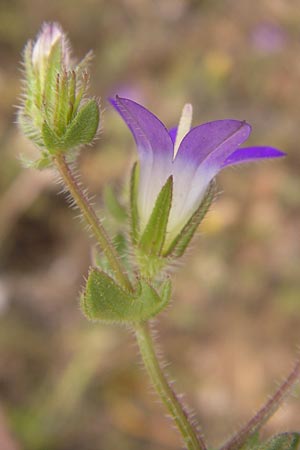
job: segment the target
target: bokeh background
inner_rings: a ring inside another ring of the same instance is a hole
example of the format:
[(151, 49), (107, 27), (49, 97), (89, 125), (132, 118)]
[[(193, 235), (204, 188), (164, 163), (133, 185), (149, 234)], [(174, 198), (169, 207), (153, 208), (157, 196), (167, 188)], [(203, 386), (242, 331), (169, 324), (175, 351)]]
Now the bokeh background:
[[(299, 140), (300, 82), (300, 0), (219, 1), (207, 0), (51, 0), (0, 0), (0, 417), (0, 450), (170, 450), (180, 448), (180, 440), (149, 387), (146, 375), (141, 369), (134, 339), (126, 330), (88, 323), (79, 312), (78, 295), (90, 262), (90, 242), (84, 229), (68, 206), (52, 173), (23, 170), (18, 159), (21, 152), (28, 157), (36, 155), (34, 147), (24, 139), (15, 126), (16, 100), (20, 93), (20, 56), (26, 40), (34, 37), (43, 21), (59, 21), (68, 33), (76, 55), (80, 58), (91, 48), (95, 54), (92, 70), (91, 93), (102, 97), (103, 131), (95, 146), (84, 151), (79, 161), (83, 179), (101, 206), (101, 192), (109, 184), (119, 191), (135, 157), (132, 138), (120, 119), (107, 104), (106, 97), (117, 93), (142, 102), (170, 126), (177, 122), (183, 103), (190, 101), (194, 106), (196, 123), (223, 118), (247, 119), (254, 127), (250, 143), (271, 145), (287, 151), (288, 155), (284, 160), (228, 170), (217, 177), (221, 194), (201, 228), (193, 250), (176, 275), (172, 307), (160, 316), (157, 325), (172, 379), (177, 378), (176, 389), (186, 393), (186, 400), (200, 418), (207, 438), (214, 447), (228, 436), (256, 410), (291, 368), (300, 340), (300, 144)], [(286, 430), (300, 430), (300, 396), (289, 400), (264, 429), (265, 435)]]

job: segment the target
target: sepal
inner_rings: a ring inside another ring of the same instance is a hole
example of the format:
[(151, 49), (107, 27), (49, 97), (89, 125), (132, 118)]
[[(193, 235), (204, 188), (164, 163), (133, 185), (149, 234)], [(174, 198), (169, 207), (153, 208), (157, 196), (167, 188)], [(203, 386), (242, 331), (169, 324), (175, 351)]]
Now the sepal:
[(96, 135), (99, 123), (99, 111), (97, 102), (93, 99), (85, 104), (67, 127), (63, 135), (59, 136), (48, 123), (47, 121), (44, 121), (42, 128), (42, 133), (44, 144), (48, 151), (53, 154), (71, 149), (83, 144), (90, 144)]
[(158, 256), (161, 254), (166, 237), (168, 220), (172, 203), (173, 187), (173, 178), (171, 175), (162, 188), (158, 196), (148, 222), (139, 243), (139, 247), (145, 254), (153, 256)]
[(64, 138), (65, 145), (65, 149), (73, 148), (79, 145), (86, 144), (90, 144), (95, 137), (98, 129), (99, 121), (99, 105), (95, 99), (91, 99), (85, 104), (80, 108), (77, 114), (71, 122), (66, 131)]
[(106, 273), (96, 268), (92, 268), (89, 274), (84, 293), (81, 295), (81, 308), (86, 317), (91, 320), (113, 323), (131, 323), (145, 321), (155, 316), (168, 304), (171, 293), (171, 284), (168, 279), (161, 285), (159, 294), (147, 281), (140, 279), (138, 281), (135, 290), (131, 293), (124, 290)]
[(209, 186), (203, 199), (199, 207), (192, 216), (186, 224), (181, 231), (173, 241), (167, 248), (163, 253), (163, 256), (170, 256), (176, 258), (181, 257), (184, 253), (187, 247), (195, 233), (198, 227), (204, 218), (215, 196), (216, 190), (215, 183), (216, 182), (212, 181)]

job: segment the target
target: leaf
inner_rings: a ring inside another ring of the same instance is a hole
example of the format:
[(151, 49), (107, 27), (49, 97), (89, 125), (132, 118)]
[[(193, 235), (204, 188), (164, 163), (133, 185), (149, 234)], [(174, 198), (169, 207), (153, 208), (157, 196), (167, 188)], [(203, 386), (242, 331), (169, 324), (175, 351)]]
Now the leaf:
[(259, 432), (254, 432), (256, 433), (252, 434), (242, 446), (240, 449), (241, 450), (257, 450), (257, 448), (259, 444)]
[(292, 433), (284, 433), (274, 436), (267, 441), (262, 443), (257, 443), (257, 434), (251, 437), (239, 450), (300, 450), (300, 434), (295, 432)]
[(159, 295), (153, 287), (144, 280), (140, 278), (136, 291), (131, 294), (121, 288), (110, 276), (96, 268), (92, 268), (89, 274), (85, 290), (81, 298), (81, 308), (88, 319), (107, 322), (124, 323), (130, 323), (144, 321), (149, 319), (157, 314), (166, 306), (169, 301), (171, 292), (171, 285), (169, 279), (160, 287), (161, 295)]
[(300, 434), (295, 432), (293, 433), (283, 433), (271, 438), (271, 439), (267, 441), (267, 442), (260, 445), (257, 450), (298, 450), (300, 447)]
[(152, 255), (160, 255), (165, 241), (170, 210), (171, 209), (173, 189), (173, 178), (171, 175), (165, 184), (162, 188), (158, 196), (149, 220), (139, 243), (139, 246), (145, 254)]
[(205, 216), (212, 202), (215, 195), (215, 183), (211, 182), (209, 187), (199, 207), (192, 216), (175, 239), (163, 254), (165, 256), (172, 256), (177, 258), (182, 256), (200, 224)]
[(97, 132), (99, 123), (99, 109), (98, 104), (96, 100), (92, 99), (85, 104), (79, 111), (70, 124), (67, 128), (64, 137), (64, 143), (65, 149), (69, 149), (83, 144), (87, 144), (91, 143), (95, 136)]

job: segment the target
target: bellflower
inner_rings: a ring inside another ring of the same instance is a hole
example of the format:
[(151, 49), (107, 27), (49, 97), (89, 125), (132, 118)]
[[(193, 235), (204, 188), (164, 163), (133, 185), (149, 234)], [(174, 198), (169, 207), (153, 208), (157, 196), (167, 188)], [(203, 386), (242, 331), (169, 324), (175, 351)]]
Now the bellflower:
[(129, 128), (136, 142), (139, 159), (139, 180), (137, 204), (141, 233), (146, 227), (159, 194), (169, 177), (173, 177), (172, 202), (168, 221), (163, 253), (167, 254), (167, 248), (181, 231), (200, 205), (211, 181), (225, 167), (262, 159), (282, 157), (284, 153), (272, 147), (260, 146), (238, 148), (249, 137), (251, 130), (250, 125), (244, 121), (230, 119), (213, 121), (191, 128), (192, 114), (192, 108), (190, 104), (185, 105), (178, 127), (168, 131), (164, 124), (152, 113), (134, 101), (124, 98), (117, 97), (110, 101)]

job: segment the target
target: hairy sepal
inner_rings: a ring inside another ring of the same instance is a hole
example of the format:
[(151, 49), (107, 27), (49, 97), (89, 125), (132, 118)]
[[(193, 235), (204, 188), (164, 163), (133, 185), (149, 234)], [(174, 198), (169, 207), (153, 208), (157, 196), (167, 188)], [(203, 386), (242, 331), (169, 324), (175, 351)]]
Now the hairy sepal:
[(48, 123), (47, 121), (44, 121), (42, 129), (42, 134), (45, 146), (50, 154), (55, 154), (69, 150), (84, 144), (88, 144), (92, 142), (97, 132), (99, 121), (99, 108), (96, 100), (92, 99), (83, 106), (82, 107), (66, 129), (64, 135), (59, 136)]
[(91, 320), (113, 323), (127, 324), (145, 321), (153, 317), (166, 307), (169, 301), (171, 292), (171, 284), (168, 279), (161, 285), (159, 294), (147, 281), (140, 279), (138, 280), (136, 288), (134, 292), (130, 293), (124, 290), (107, 274), (97, 268), (92, 268), (89, 274), (84, 293), (81, 298), (81, 308), (86, 317)]
[(163, 253), (163, 256), (169, 256), (174, 258), (178, 258), (182, 256), (194, 235), (197, 229), (207, 213), (212, 202), (214, 198), (216, 190), (215, 185), (215, 181), (211, 182), (201, 203), (199, 207), (191, 217), (181, 231), (173, 241)]
[(140, 248), (145, 254), (153, 256), (159, 256), (161, 254), (166, 237), (168, 220), (172, 203), (173, 185), (173, 178), (171, 175), (165, 184), (162, 188), (158, 196), (146, 227), (140, 240), (139, 245)]

